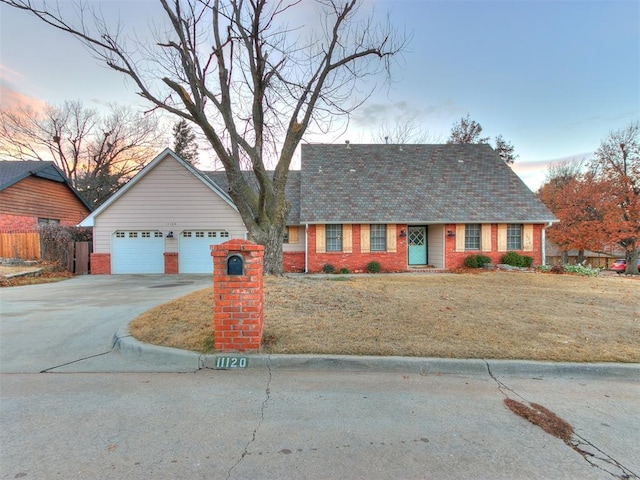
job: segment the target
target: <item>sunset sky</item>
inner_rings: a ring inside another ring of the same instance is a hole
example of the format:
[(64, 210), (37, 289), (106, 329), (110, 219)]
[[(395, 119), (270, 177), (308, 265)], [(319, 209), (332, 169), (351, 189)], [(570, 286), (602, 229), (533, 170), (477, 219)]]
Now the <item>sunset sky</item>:
[[(367, 1), (367, 8), (374, 4), (377, 16), (389, 11), (393, 25), (412, 34), (413, 38), (394, 74), (392, 85), (378, 90), (355, 114), (346, 133), (317, 138), (312, 141), (369, 143), (381, 126), (412, 119), (433, 136), (445, 140), (453, 124), (467, 113), (484, 127), (483, 134), (493, 137), (500, 134), (514, 145), (518, 157), (514, 169), (532, 189), (536, 189), (544, 178), (548, 164), (562, 159), (589, 156), (611, 130), (622, 128), (640, 117), (640, 2), (636, 0), (494, 1), (441, 1), (419, 0)], [(87, 107), (98, 107), (114, 101), (149, 108), (136, 94), (132, 84), (94, 59), (76, 40), (15, 9), (0, 4), (0, 101), (4, 107), (13, 102), (28, 102), (36, 106), (45, 103), (59, 104), (67, 100), (81, 99)], [(158, 2), (152, 0), (112, 1), (91, 1), (110, 19), (141, 32), (147, 31), (151, 20), (159, 18)], [(300, 22), (314, 22), (315, 16), (301, 10)], [(303, 0), (303, 9), (311, 2)]]

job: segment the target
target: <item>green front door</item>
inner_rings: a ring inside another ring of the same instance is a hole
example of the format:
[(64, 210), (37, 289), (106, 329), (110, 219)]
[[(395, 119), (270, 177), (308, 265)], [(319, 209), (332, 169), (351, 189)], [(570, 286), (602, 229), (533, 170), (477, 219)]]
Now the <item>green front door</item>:
[(426, 228), (425, 226), (409, 226), (408, 229), (408, 261), (409, 265), (427, 265), (427, 251)]

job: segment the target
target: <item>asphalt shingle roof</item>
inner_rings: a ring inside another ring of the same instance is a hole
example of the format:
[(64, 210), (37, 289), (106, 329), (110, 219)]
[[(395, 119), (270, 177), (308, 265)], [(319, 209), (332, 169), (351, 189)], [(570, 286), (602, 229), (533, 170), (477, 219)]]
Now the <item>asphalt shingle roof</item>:
[(31, 175), (34, 175), (51, 180), (63, 183), (67, 183), (66, 177), (60, 172), (52, 161), (0, 161), (0, 191)]
[(308, 144), (302, 146), (302, 165), (300, 189), (300, 223), (543, 223), (557, 220), (554, 216), (490, 146), (481, 144), (449, 145), (327, 144)]
[[(289, 171), (285, 194), (287, 201), (292, 205), (288, 213), (286, 223), (289, 225), (300, 225), (300, 184), (301, 172), (296, 170)], [(228, 192), (228, 182), (225, 171), (205, 171), (204, 174), (225, 192)], [(248, 171), (244, 173), (247, 177), (248, 181), (256, 181), (252, 171)], [(257, 192), (257, 184), (255, 188)], [(268, 172), (271, 174), (274, 172)]]

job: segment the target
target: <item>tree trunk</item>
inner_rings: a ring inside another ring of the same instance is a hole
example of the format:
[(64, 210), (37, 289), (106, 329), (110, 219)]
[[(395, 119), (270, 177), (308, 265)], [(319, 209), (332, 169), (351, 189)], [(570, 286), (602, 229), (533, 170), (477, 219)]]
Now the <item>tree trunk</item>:
[(264, 256), (264, 275), (275, 275), (279, 276), (283, 274), (283, 252), (284, 224), (276, 225), (273, 223), (267, 226), (263, 226), (258, 230), (253, 232), (249, 232), (250, 236), (250, 240), (255, 242), (265, 247)]
[(577, 264), (579, 265), (583, 265), (584, 260), (585, 262), (584, 249), (579, 249), (577, 253)]

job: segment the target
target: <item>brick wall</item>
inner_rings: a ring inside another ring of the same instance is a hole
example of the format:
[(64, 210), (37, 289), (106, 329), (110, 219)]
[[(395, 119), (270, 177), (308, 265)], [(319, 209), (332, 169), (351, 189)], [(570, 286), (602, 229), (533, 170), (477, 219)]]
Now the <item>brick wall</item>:
[(92, 253), (90, 256), (91, 274), (111, 274), (110, 258), (110, 254), (106, 253)]
[(179, 274), (178, 261), (178, 252), (164, 252), (164, 274)]
[(308, 229), (308, 267), (309, 273), (321, 272), (324, 264), (332, 264), (337, 272), (342, 268), (346, 268), (353, 273), (359, 273), (366, 272), (366, 267), (369, 262), (376, 261), (380, 263), (382, 271), (390, 272), (407, 270), (407, 237), (400, 237), (400, 233), (403, 229), (407, 233), (407, 225), (396, 224), (396, 239), (397, 243), (396, 252), (377, 252), (361, 253), (360, 225), (355, 223), (352, 227), (352, 253), (336, 252), (316, 253), (316, 225), (310, 225)]
[(293, 273), (300, 273), (305, 271), (305, 252), (283, 252), (283, 266), (284, 272)]
[[(214, 324), (214, 347), (217, 352), (250, 351), (259, 350), (262, 341), (264, 308), (263, 269), (264, 246), (255, 244), (245, 240), (234, 239), (219, 245), (211, 246), (214, 267), (213, 276)], [(227, 259), (232, 255), (241, 255), (244, 260), (244, 268), (243, 275), (227, 275)]]
[(37, 229), (38, 225), (37, 217), (24, 216), (4, 214), (0, 214), (0, 230), (7, 231), (29, 231)]
[[(491, 251), (484, 251), (472, 250), (457, 252), (455, 250), (456, 237), (445, 236), (445, 268), (450, 269), (463, 267), (465, 258), (473, 254), (480, 255), (484, 255), (490, 258), (492, 263), (496, 264), (500, 263), (501, 259), (507, 252), (497, 250), (497, 224), (493, 224), (491, 230)], [(533, 264), (538, 265), (542, 264), (542, 256), (541, 235), (543, 224), (535, 224), (533, 227), (533, 251), (518, 250), (517, 253), (528, 256), (533, 257)], [(445, 226), (445, 232), (449, 230), (456, 232), (456, 226), (452, 224)]]

